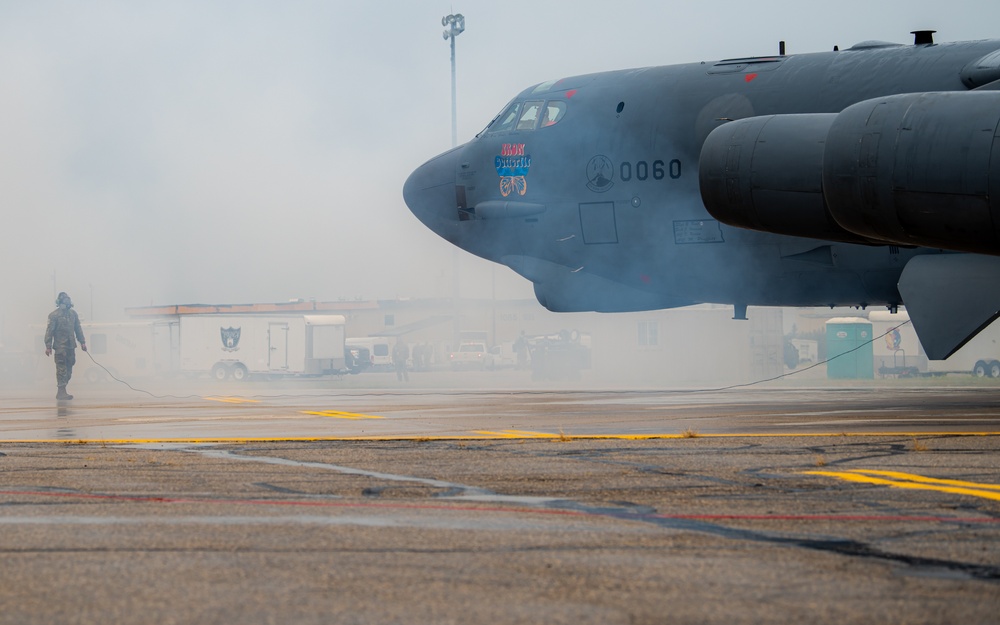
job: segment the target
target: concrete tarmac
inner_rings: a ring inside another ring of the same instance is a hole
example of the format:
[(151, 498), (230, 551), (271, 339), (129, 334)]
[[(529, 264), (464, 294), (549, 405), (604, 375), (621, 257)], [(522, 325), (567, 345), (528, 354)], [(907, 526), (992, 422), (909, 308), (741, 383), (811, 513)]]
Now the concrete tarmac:
[(762, 623), (995, 623), (1000, 610), (1000, 386), (920, 388), (893, 382), (868, 387), (739, 389), (712, 392), (401, 388), (329, 390), (310, 386), (204, 388), (190, 396), (156, 398), (107, 390), (58, 405), (38, 392), (4, 391), (0, 418), (0, 623)]

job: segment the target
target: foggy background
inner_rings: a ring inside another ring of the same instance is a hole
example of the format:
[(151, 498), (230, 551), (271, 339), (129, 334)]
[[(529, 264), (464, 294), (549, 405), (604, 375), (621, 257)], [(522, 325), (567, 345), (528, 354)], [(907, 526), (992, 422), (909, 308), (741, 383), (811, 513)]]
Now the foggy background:
[[(1000, 37), (1000, 5), (992, 1), (846, 1), (817, 5), (800, 1), (687, 3), (629, 0), (616, 2), (508, 0), (504, 2), (170, 1), (0, 2), (0, 183), (4, 217), (0, 230), (0, 341), (17, 345), (27, 324), (43, 324), (57, 291), (68, 291), (85, 322), (124, 319), (124, 307), (182, 303), (223, 303), (451, 296), (453, 248), (417, 222), (402, 202), (401, 187), (412, 169), (451, 146), (450, 52), (440, 19), (450, 13), (463, 13), (467, 28), (457, 39), (459, 142), (470, 140), (519, 90), (544, 80), (604, 70), (777, 53), (778, 40), (786, 40), (789, 54), (828, 50), (873, 38), (910, 44), (912, 29), (937, 29), (937, 41)], [(490, 297), (495, 284), (497, 298), (533, 298), (531, 284), (507, 270), (460, 251), (462, 297)]]

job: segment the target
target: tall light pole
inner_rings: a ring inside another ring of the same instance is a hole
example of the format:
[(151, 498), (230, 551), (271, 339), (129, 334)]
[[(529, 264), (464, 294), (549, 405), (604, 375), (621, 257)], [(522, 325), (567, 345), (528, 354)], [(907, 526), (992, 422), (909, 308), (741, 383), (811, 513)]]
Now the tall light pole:
[(443, 38), (450, 41), (451, 61), (451, 85), (452, 107), (452, 147), (457, 146), (457, 109), (456, 86), (456, 69), (455, 38), (465, 30), (465, 17), (461, 14), (454, 14), (442, 17), (442, 26), (447, 27), (443, 34)]
[[(457, 107), (455, 38), (465, 30), (465, 17), (461, 14), (450, 14), (442, 18), (441, 24), (447, 28), (443, 31), (443, 39), (450, 41), (451, 61), (452, 147), (457, 147)], [(457, 350), (460, 341), (461, 331), (459, 296), (460, 292), (459, 261), (458, 247), (453, 249), (453, 294), (454, 320), (453, 325), (454, 339), (454, 345), (453, 349)]]

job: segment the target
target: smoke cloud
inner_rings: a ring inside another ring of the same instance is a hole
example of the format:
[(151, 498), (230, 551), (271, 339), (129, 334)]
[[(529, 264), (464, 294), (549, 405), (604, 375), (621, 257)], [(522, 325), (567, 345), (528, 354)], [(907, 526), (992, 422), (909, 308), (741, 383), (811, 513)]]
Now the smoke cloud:
[(760, 22), (748, 25), (745, 10), (672, 6), (652, 1), (535, 3), (523, 0), (502, 3), (322, 2), (41, 2), (0, 5), (0, 183), (5, 204), (0, 234), (0, 343), (28, 348), (26, 326), (43, 323), (57, 291), (69, 291), (85, 321), (122, 320), (125, 307), (181, 303), (229, 303), (342, 298), (450, 297), (453, 261), (458, 256), (462, 297), (532, 298), (531, 284), (514, 273), (454, 249), (420, 224), (404, 206), (400, 190), (409, 172), (450, 145), (450, 66), (439, 20), (453, 8), (466, 16), (467, 30), (458, 39), (458, 140), (468, 141), (521, 89), (546, 80), (604, 70), (776, 53), (778, 40), (788, 40), (790, 53), (823, 50), (875, 38), (907, 42), (910, 29), (937, 28), (941, 40), (986, 38), (1000, 10), (961, 0), (942, 13), (940, 2), (845, 2), (821, 22), (801, 3), (775, 1), (754, 5)]

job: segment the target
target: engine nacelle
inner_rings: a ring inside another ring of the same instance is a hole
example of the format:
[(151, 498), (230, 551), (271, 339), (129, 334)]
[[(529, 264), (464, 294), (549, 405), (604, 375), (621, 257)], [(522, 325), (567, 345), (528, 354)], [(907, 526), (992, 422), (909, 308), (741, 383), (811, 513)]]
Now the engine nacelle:
[(730, 225), (780, 234), (858, 243), (915, 245), (1000, 255), (1000, 91), (908, 94), (874, 99), (853, 105), (839, 114), (781, 115), (743, 119), (723, 125), (710, 134), (703, 147), (700, 162), (700, 182), (703, 201), (712, 216)]
[(824, 146), (837, 114), (799, 114), (752, 117), (731, 122), (717, 128), (706, 139), (700, 156), (699, 179), (703, 202), (711, 214), (723, 223), (748, 229), (794, 236), (858, 243), (870, 242), (837, 224), (827, 207), (823, 192)]
[(845, 228), (866, 237), (887, 239), (900, 243), (1000, 255), (1000, 93), (992, 91), (909, 94), (869, 100), (849, 107), (839, 114), (831, 127), (825, 150), (823, 183), (828, 205), (835, 220)]

